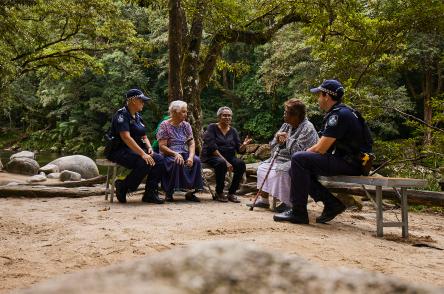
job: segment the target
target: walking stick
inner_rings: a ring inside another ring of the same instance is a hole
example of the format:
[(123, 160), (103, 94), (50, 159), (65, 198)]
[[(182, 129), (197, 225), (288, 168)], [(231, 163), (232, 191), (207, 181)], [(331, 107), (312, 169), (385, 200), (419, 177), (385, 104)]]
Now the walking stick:
[(275, 160), (276, 159), (279, 152), (285, 145), (280, 145), (276, 151), (275, 151), (270, 164), (269, 168), (261, 185), (258, 191), (250, 208), (250, 211), (254, 211), (253, 210), (257, 201), (258, 197), (262, 191), (262, 189), (268, 177)]

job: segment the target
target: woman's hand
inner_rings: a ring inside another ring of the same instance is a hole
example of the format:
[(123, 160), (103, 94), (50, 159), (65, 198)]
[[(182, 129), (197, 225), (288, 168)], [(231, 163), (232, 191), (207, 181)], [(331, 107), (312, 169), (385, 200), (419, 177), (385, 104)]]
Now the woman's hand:
[(288, 135), (288, 133), (284, 132), (277, 132), (275, 137), (278, 143), (278, 144), (282, 144), (286, 142)]
[(194, 158), (190, 156), (186, 161), (185, 165), (186, 163), (186, 167), (187, 166), (191, 168), (193, 166), (193, 162)]
[(247, 135), (246, 138), (245, 138), (243, 143), (241, 144), (243, 145), (245, 145), (243, 146), (247, 145), (251, 143), (253, 139)]
[(155, 165), (155, 161), (154, 161), (153, 157), (148, 154), (145, 153), (142, 157), (148, 165), (153, 166)]
[(176, 153), (174, 157), (175, 158), (175, 162), (180, 165), (183, 165), (184, 163), (184, 159), (180, 153)]
[(233, 171), (233, 167), (232, 164), (227, 161), (225, 161), (227, 166), (227, 170), (231, 172)]

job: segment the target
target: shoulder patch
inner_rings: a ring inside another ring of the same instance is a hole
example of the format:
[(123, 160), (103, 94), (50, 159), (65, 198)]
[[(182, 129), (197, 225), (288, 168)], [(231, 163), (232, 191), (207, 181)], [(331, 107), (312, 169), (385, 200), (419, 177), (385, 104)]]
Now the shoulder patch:
[(124, 118), (122, 114), (120, 114), (117, 119), (118, 123), (123, 123), (124, 122)]
[(334, 114), (335, 115), (331, 115), (328, 119), (327, 125), (331, 127), (336, 126), (338, 122), (338, 115)]

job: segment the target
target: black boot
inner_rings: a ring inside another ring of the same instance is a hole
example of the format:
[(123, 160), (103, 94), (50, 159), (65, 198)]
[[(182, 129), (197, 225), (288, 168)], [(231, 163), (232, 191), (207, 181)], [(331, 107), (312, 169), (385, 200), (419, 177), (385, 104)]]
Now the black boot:
[(198, 191), (190, 191), (185, 194), (185, 199), (188, 201), (196, 202), (200, 202), (201, 201), (200, 198), (199, 198), (194, 194)]
[(292, 223), (299, 224), (309, 224), (309, 222), (308, 213), (306, 208), (302, 209), (297, 209), (293, 208), (291, 209), (286, 211), (282, 213), (276, 214), (273, 217), (274, 221), (281, 222), (287, 221)]
[(156, 189), (147, 189), (144, 194), (142, 200), (142, 202), (152, 203), (159, 204), (163, 204), (164, 202), (164, 200), (159, 197), (158, 190)]
[(325, 223), (332, 220), (338, 215), (345, 211), (346, 207), (341, 201), (334, 197), (330, 197), (327, 202), (326, 200), (324, 203), (324, 208), (322, 213), (320, 216), (316, 218), (316, 223)]
[(116, 192), (116, 196), (119, 202), (122, 203), (126, 203), (126, 197), (127, 189), (124, 184), (122, 180), (116, 180), (114, 186), (115, 184)]
[(166, 192), (165, 201), (170, 202), (174, 202), (173, 193), (175, 192), (171, 191), (173, 192)]

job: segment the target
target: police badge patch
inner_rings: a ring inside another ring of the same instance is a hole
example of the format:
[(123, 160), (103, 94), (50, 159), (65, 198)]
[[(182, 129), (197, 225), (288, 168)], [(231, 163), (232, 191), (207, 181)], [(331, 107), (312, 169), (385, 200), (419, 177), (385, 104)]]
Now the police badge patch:
[(124, 122), (124, 118), (123, 115), (119, 115), (117, 120), (119, 124), (120, 123), (123, 123)]
[(331, 115), (333, 116), (329, 117), (328, 122), (327, 121), (328, 126), (332, 127), (337, 125), (338, 121), (338, 116), (336, 115)]

